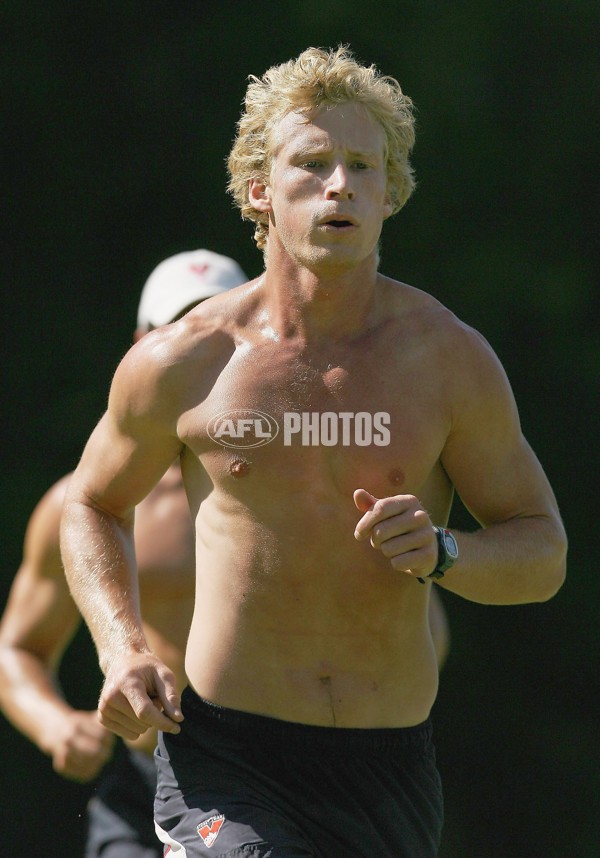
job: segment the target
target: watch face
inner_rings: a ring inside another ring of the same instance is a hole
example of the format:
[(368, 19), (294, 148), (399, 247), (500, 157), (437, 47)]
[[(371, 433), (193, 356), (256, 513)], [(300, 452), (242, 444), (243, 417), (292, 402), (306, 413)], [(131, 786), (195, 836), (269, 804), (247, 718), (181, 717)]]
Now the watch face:
[(444, 534), (445, 539), (444, 540), (446, 549), (449, 556), (454, 559), (458, 558), (458, 548), (457, 543), (453, 535), (450, 531), (446, 530), (445, 529)]

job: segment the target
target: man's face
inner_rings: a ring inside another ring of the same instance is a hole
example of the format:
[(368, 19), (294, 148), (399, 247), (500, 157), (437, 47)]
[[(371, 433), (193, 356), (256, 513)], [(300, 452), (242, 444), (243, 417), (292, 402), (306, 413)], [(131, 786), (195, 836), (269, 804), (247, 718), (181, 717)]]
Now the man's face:
[(274, 157), (269, 183), (263, 190), (263, 203), (270, 216), (269, 243), (280, 242), (287, 254), (301, 264), (342, 270), (354, 267), (372, 254), (377, 246), (383, 221), (392, 211), (386, 188), (387, 182), (384, 157), (385, 134), (382, 128), (363, 106), (355, 103), (346, 103), (323, 109), (308, 122), (303, 116), (296, 113), (287, 114), (276, 127), (273, 134)]

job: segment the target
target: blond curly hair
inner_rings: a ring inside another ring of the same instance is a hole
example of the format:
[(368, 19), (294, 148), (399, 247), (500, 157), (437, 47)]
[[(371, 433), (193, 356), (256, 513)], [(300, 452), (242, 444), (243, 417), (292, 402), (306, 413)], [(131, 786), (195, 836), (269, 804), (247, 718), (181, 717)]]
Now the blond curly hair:
[(363, 104), (384, 129), (386, 141), (385, 155), (389, 196), (395, 213), (401, 209), (412, 193), (415, 183), (409, 156), (415, 140), (413, 105), (394, 78), (381, 75), (375, 66), (361, 66), (345, 45), (334, 49), (308, 48), (295, 59), (268, 69), (260, 79), (251, 75), (244, 102), (245, 110), (237, 124), (237, 135), (228, 159), (229, 182), (228, 189), (241, 211), (242, 218), (256, 222), (254, 238), (259, 248), (265, 250), (268, 232), (268, 216), (253, 208), (249, 200), (249, 180), (255, 177), (268, 184), (273, 156), (271, 145), (273, 129), (286, 114), (297, 111), (310, 119), (323, 105), (334, 105), (351, 101)]

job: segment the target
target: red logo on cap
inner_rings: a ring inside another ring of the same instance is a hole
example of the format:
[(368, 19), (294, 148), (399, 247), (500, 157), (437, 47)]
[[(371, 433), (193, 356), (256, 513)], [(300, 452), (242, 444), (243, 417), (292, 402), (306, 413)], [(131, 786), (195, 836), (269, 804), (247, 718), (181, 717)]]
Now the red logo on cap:
[(197, 263), (195, 264), (190, 264), (190, 270), (201, 277), (203, 277), (209, 271), (211, 266), (206, 263), (201, 264)]
[(221, 828), (225, 820), (224, 814), (220, 814), (209, 818), (203, 823), (197, 826), (197, 832), (202, 839), (207, 848), (212, 847), (217, 838)]

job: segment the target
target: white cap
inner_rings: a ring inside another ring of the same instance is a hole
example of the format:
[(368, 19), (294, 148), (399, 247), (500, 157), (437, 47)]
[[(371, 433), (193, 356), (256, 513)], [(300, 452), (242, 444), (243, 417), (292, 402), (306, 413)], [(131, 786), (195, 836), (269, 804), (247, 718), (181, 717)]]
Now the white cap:
[(248, 278), (238, 264), (231, 258), (203, 249), (179, 253), (162, 261), (151, 273), (143, 288), (139, 305), (137, 323), (140, 328), (158, 327), (171, 322), (184, 310), (200, 301), (225, 291), (246, 282)]

